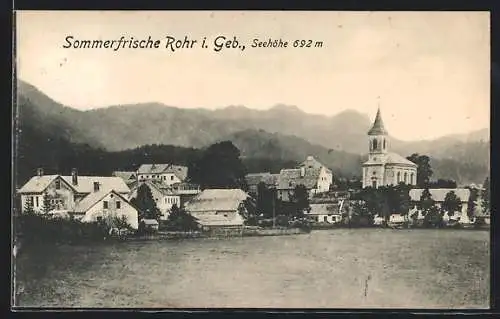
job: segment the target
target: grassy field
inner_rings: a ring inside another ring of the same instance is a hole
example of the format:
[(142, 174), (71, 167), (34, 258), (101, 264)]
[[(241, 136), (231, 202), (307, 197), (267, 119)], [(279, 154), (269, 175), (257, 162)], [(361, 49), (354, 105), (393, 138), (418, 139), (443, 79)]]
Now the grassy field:
[(310, 234), (275, 237), (256, 237), (221, 239), (199, 239), (179, 241), (153, 241), (120, 243), (92, 246), (62, 246), (22, 251), (16, 263), (16, 305), (32, 307), (152, 307), (181, 308), (188, 307), (311, 308), (440, 308), (444, 309), (489, 308), (490, 270), (489, 231), (445, 230), (337, 229), (333, 230), (314, 231)]

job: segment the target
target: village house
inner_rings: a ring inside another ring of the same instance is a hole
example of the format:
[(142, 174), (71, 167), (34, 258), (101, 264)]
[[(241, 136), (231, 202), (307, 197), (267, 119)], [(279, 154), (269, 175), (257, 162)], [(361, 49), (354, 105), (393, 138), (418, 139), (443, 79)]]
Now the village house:
[(104, 220), (114, 217), (119, 218), (125, 217), (129, 225), (134, 229), (138, 229), (138, 210), (132, 205), (130, 203), (125, 196), (113, 190), (107, 191), (98, 191), (91, 193), (77, 203), (75, 208), (73, 211), (74, 217), (79, 219), (83, 222), (90, 222)]
[(133, 201), (131, 200), (137, 197), (137, 191), (141, 185), (146, 185), (150, 190), (152, 196), (156, 203), (156, 206), (160, 211), (162, 215), (160, 219), (164, 220), (168, 219), (172, 206), (176, 205), (177, 207), (181, 207), (181, 196), (173, 191), (173, 189), (160, 181), (147, 180), (135, 186), (131, 191), (128, 196), (128, 200)]
[[(465, 188), (448, 189), (440, 188), (436, 189), (429, 189), (432, 198), (435, 202), (437, 208), (441, 209), (443, 203), (447, 193), (453, 191), (458, 198), (460, 199), (462, 208), (461, 207), (461, 211), (455, 212), (450, 218), (447, 211), (442, 218), (446, 222), (453, 220), (466, 224), (474, 222), (469, 218), (467, 213), (468, 209), (468, 203), (470, 194), (470, 190)], [(409, 193), (412, 203), (412, 207), (409, 213), (410, 216), (416, 212), (418, 212), (418, 219), (423, 219), (422, 212), (418, 209), (417, 205), (420, 200), (422, 193), (425, 189), (411, 189)], [(480, 205), (476, 205), (476, 209), (474, 215), (476, 215), (479, 209)]]
[(310, 201), (310, 210), (306, 211), (305, 215), (313, 221), (317, 223), (330, 224), (339, 224), (342, 220), (342, 213), (344, 209), (344, 205), (345, 199), (336, 200), (314, 199)]
[(292, 196), (296, 186), (301, 185), (305, 186), (310, 198), (316, 194), (324, 193), (329, 191), (331, 184), (332, 177), (331, 176), (331, 171), (324, 167), (311, 167), (301, 166), (300, 168), (292, 169), (282, 169), (279, 175), (277, 188), (278, 198), (283, 201), (290, 201), (291, 196)]
[[(117, 177), (87, 176), (79, 176), (76, 169), (73, 169), (71, 176), (55, 175), (43, 175), (43, 169), (37, 169), (37, 175), (32, 178), (17, 191), (21, 198), (22, 212), (24, 212), (29, 204), (36, 213), (43, 213), (49, 211), (64, 211), (70, 213), (74, 213), (76, 217), (81, 218), (85, 221), (96, 221), (98, 217), (105, 217), (107, 212), (120, 216), (124, 215), (129, 218), (132, 226), (136, 224), (134, 217), (137, 212), (129, 204), (126, 199), (130, 189), (121, 178)], [(44, 198), (47, 200), (50, 207), (44, 207)], [(100, 214), (95, 211), (99, 209)]]
[(388, 152), (389, 146), (389, 137), (382, 120), (380, 109), (378, 109), (375, 120), (372, 127), (368, 132), (369, 140), (369, 151), (368, 160), (362, 166), (363, 179), (362, 183), (363, 188), (370, 187), (376, 188), (381, 186), (396, 185), (402, 182), (409, 185), (416, 185), (417, 179), (417, 165), (398, 154), (394, 153)]
[(169, 185), (185, 182), (187, 178), (188, 174), (188, 167), (184, 166), (169, 164), (143, 164), (138, 168), (137, 173), (137, 179), (139, 182), (148, 180), (152, 180), (161, 181), (166, 184)]
[(185, 205), (186, 211), (196, 218), (203, 231), (214, 233), (238, 233), (242, 231), (245, 219), (248, 214), (252, 204), (250, 196), (241, 189), (205, 189)]
[(245, 178), (248, 187), (248, 191), (250, 195), (257, 196), (258, 194), (258, 186), (262, 181), (269, 189), (275, 189), (278, 182), (279, 174), (272, 174), (269, 172), (264, 172), (262, 173), (251, 173), (246, 175)]

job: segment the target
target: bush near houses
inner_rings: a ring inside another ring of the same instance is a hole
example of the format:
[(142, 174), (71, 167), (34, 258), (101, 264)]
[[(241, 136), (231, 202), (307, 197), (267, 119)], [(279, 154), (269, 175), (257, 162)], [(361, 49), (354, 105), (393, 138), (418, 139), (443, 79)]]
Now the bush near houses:
[(22, 239), (23, 245), (26, 244), (30, 245), (40, 243), (71, 243), (98, 242), (113, 238), (119, 237), (134, 231), (124, 218), (111, 217), (97, 222), (82, 222), (73, 218), (49, 218), (46, 216), (27, 211), (28, 212), (15, 216), (15, 238)]

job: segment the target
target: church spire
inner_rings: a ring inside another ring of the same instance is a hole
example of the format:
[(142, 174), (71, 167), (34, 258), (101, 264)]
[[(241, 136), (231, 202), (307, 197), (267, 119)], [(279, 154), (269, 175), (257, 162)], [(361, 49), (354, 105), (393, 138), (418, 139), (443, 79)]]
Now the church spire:
[(371, 129), (369, 130), (368, 135), (387, 135), (387, 131), (386, 130), (383, 123), (380, 108), (380, 106), (378, 106), (378, 108), (375, 120)]

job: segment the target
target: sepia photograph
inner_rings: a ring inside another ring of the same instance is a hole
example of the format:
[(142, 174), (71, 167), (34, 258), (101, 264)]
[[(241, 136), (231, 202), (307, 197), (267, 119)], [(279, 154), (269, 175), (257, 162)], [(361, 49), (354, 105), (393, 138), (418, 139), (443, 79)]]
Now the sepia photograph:
[(445, 310), (490, 309), (490, 12), (304, 11), (15, 11), (13, 56), (11, 301), (12, 309), (132, 308), (137, 309), (249, 308), (256, 309), (422, 309)]

